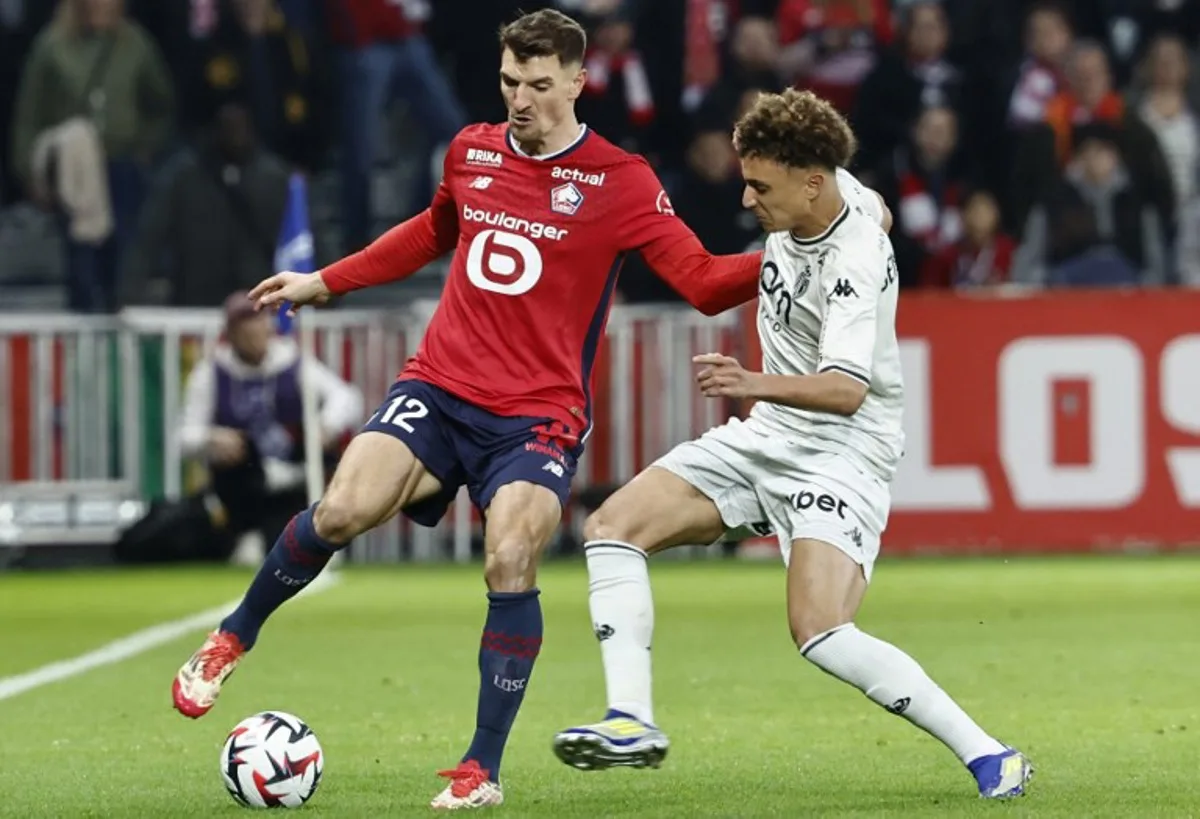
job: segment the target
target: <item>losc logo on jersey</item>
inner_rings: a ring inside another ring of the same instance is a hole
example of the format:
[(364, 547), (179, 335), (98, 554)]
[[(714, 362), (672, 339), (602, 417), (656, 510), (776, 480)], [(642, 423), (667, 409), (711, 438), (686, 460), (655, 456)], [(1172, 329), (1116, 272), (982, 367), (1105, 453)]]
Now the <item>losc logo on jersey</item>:
[(574, 215), (583, 203), (584, 197), (580, 190), (572, 183), (554, 187), (551, 191), (551, 211), (568, 215)]
[(466, 272), (471, 283), (482, 290), (509, 296), (521, 295), (529, 291), (536, 285), (543, 271), (543, 260), (537, 247), (530, 239), (520, 235), (498, 230), (485, 230), (476, 235), (472, 241), (466, 259)]
[(659, 191), (656, 200), (656, 210), (661, 214), (672, 216), (676, 214), (671, 202), (664, 189)]

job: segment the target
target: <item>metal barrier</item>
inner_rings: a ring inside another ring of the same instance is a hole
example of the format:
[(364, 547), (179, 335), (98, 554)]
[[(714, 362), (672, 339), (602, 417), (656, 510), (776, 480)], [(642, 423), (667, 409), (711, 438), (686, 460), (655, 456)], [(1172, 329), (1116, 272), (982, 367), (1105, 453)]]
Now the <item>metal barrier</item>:
[[(204, 468), (182, 458), (178, 432), (179, 404), (188, 371), (220, 339), (221, 321), (219, 311), (131, 309), (112, 317), (47, 314), (0, 315), (0, 487), (0, 541), (16, 527), (22, 543), (104, 542), (139, 515), (145, 501), (155, 497), (176, 498), (203, 488)], [(694, 387), (691, 356), (705, 351), (739, 352), (741, 336), (737, 314), (708, 318), (685, 307), (619, 306), (614, 309), (595, 365), (595, 427), (577, 475), (576, 488), (623, 482), (671, 446), (696, 435), (727, 417), (737, 407), (701, 398)], [(368, 412), (380, 403), (406, 358), (415, 350), (436, 302), (416, 302), (403, 311), (347, 310), (308, 312), (317, 356), (364, 392)], [(452, 514), (433, 531), (398, 520), (357, 541), (353, 552), (356, 560), (468, 558), (478, 518), (461, 497)], [(577, 525), (579, 516), (570, 510), (566, 525)]]

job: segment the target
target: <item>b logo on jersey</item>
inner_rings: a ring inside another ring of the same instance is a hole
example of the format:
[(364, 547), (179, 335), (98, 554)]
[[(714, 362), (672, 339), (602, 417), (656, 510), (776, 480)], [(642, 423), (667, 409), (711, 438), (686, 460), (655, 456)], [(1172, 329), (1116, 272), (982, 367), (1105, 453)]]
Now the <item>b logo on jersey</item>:
[(551, 189), (551, 211), (568, 215), (574, 215), (582, 204), (585, 197), (573, 183), (569, 183)]
[(530, 291), (538, 281), (543, 271), (543, 261), (537, 246), (529, 239), (523, 236), (499, 230), (484, 230), (475, 236), (471, 243), (466, 260), (467, 275), (472, 284), (483, 290), (503, 295), (516, 296)]

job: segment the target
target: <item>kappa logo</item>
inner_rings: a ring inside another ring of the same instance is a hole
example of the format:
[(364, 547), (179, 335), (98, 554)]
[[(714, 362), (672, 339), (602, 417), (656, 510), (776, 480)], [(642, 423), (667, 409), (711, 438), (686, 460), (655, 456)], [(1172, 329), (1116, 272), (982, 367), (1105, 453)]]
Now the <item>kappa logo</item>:
[(832, 296), (841, 298), (858, 297), (858, 293), (848, 279), (842, 278), (838, 278), (832, 292)]
[(477, 190), (485, 190), (490, 186), (493, 181), (493, 177), (487, 176), (477, 176), (471, 182), (468, 187)]
[(568, 215), (575, 215), (584, 201), (584, 196), (574, 183), (568, 183), (551, 189), (551, 211)]
[(503, 156), (498, 152), (490, 150), (475, 148), (468, 148), (466, 156), (466, 164), (471, 165), (479, 165), (489, 167), (501, 167), (503, 162)]

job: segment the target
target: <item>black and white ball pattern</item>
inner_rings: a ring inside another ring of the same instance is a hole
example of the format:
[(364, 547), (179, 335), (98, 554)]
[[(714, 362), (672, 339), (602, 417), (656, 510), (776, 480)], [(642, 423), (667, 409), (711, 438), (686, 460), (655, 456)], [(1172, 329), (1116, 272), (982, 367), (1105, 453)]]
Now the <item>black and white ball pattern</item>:
[(227, 789), (236, 801), (245, 806), (258, 808), (299, 807), (311, 797), (319, 785), (323, 768), (323, 752), (315, 735), (306, 723), (294, 715), (278, 711), (267, 711), (249, 717), (238, 724), (229, 734), (222, 749), (220, 762), (222, 777)]

